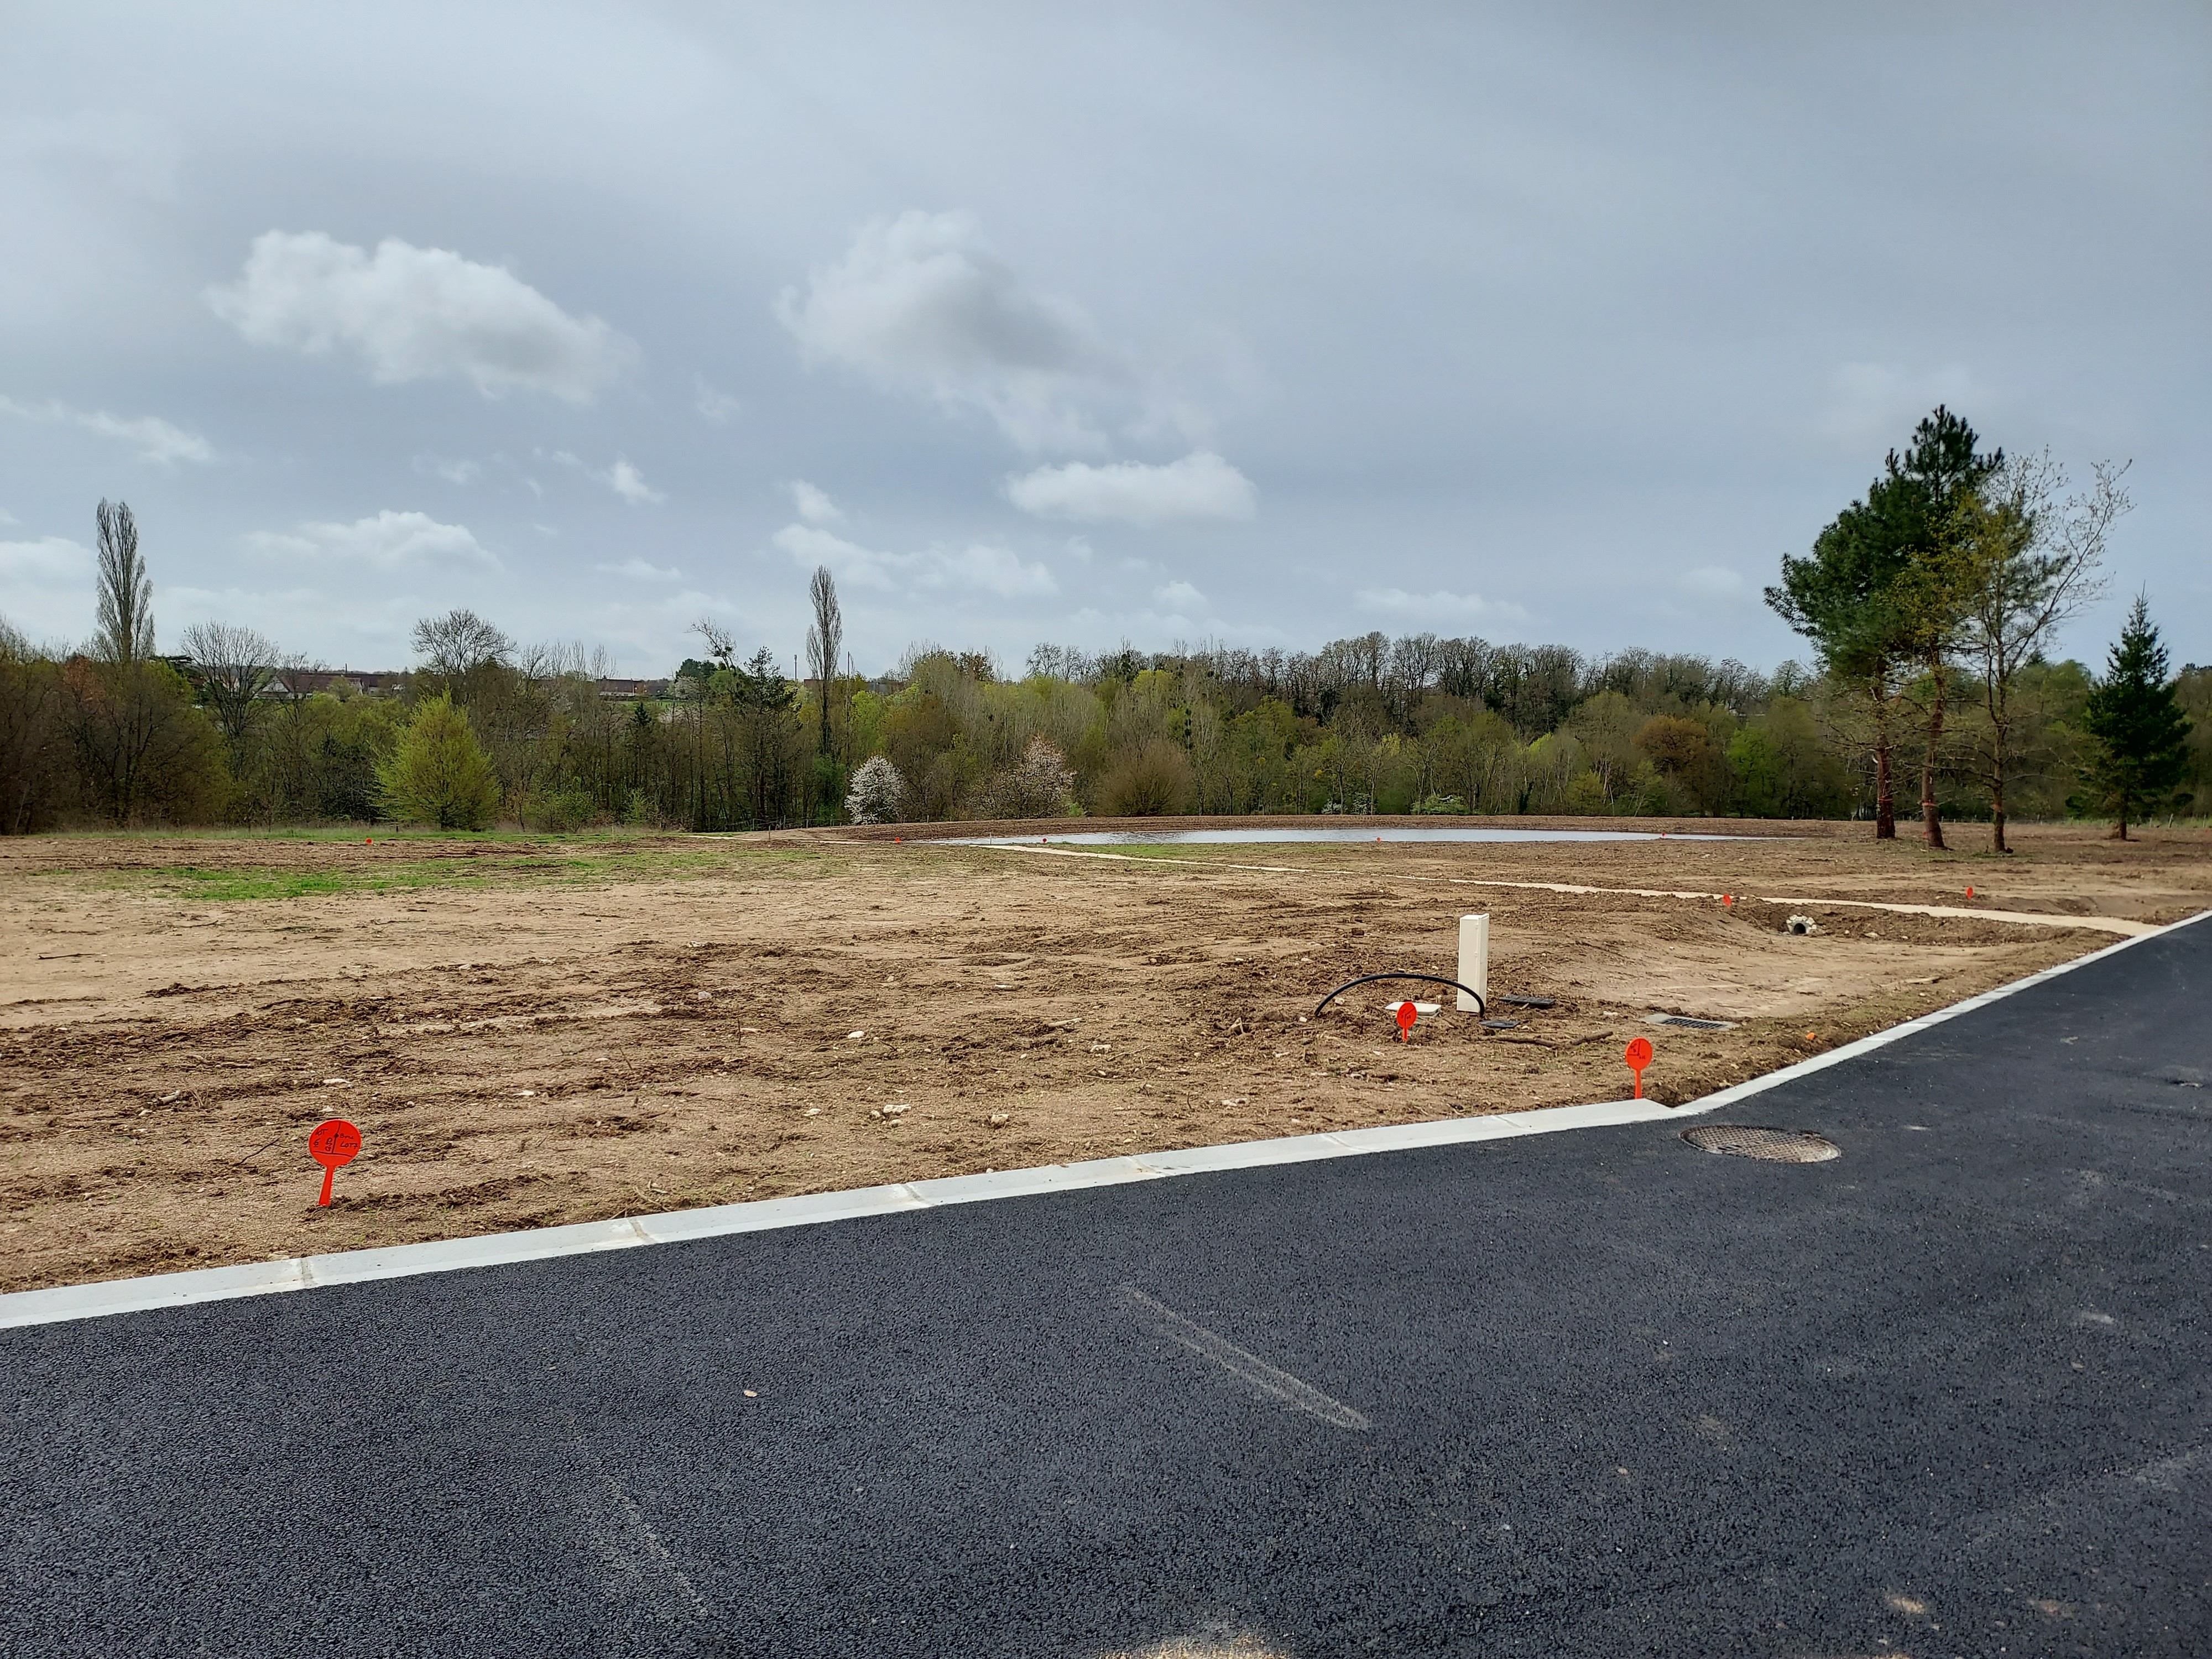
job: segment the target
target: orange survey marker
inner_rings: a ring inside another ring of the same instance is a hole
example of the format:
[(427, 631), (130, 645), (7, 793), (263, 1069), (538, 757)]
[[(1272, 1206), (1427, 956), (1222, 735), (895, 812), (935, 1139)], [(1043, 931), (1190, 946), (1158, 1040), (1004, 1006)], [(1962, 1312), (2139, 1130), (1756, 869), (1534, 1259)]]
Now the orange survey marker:
[(1642, 1073), (1653, 1058), (1653, 1047), (1647, 1039), (1639, 1036), (1633, 1039), (1626, 1048), (1624, 1059), (1633, 1073), (1635, 1079), (1634, 1098), (1643, 1098)]
[(1418, 1011), (1411, 1000), (1399, 1003), (1395, 1015), (1395, 1020), (1400, 1030), (1401, 1042), (1409, 1041), (1411, 1030), (1418, 1017)]
[(319, 1125), (310, 1136), (310, 1156), (325, 1167), (325, 1174), (318, 1205), (326, 1206), (331, 1203), (336, 1169), (350, 1161), (359, 1152), (362, 1136), (356, 1125), (343, 1119), (333, 1119)]

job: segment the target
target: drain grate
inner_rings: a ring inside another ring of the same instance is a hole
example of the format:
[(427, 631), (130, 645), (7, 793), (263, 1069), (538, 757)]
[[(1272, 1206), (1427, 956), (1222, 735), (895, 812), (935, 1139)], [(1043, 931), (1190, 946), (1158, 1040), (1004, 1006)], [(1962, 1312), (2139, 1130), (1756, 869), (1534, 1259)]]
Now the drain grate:
[(1771, 1161), (1808, 1164), (1832, 1160), (1840, 1156), (1840, 1148), (1832, 1141), (1811, 1133), (1759, 1127), (1707, 1125), (1683, 1131), (1681, 1139), (1708, 1152), (1748, 1157)]
[(1702, 1030), (1721, 1030), (1735, 1029), (1735, 1023), (1727, 1021), (1672, 1014), (1657, 1014), (1646, 1017), (1645, 1023), (1657, 1025), (1680, 1027)]

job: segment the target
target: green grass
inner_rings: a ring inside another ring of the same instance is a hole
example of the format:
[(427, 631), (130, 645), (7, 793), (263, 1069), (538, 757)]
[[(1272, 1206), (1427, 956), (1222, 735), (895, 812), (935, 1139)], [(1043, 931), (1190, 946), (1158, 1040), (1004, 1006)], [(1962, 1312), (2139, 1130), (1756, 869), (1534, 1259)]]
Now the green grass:
[(514, 836), (506, 846), (476, 855), (389, 861), (374, 854), (356, 866), (304, 868), (262, 864), (216, 867), (190, 864), (82, 873), (102, 887), (155, 892), (190, 904), (283, 901), (422, 890), (563, 889), (631, 882), (680, 881), (726, 874), (807, 874), (823, 855), (805, 848), (721, 845), (641, 847), (540, 836)]

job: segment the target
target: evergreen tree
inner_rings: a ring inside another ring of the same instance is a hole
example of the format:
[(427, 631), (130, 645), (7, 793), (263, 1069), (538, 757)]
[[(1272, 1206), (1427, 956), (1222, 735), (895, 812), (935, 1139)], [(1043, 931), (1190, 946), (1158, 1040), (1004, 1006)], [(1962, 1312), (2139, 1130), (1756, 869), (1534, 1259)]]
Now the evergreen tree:
[(2190, 722), (2178, 703), (2175, 683), (2167, 679), (2168, 655), (2148, 617), (2147, 602), (2140, 594), (2108, 659), (2107, 672), (2091, 690), (2081, 723), (2094, 746), (2082, 775), (2094, 800), (2116, 816), (2115, 838), (2126, 840), (2129, 823), (2166, 800), (2183, 775)]
[(1929, 670), (1936, 683), (1923, 791), (1923, 815), (1930, 843), (1942, 845), (1933, 794), (1948, 658), (1963, 609), (1950, 526), (1955, 503), (2002, 465), (2002, 453), (1984, 454), (1972, 426), (1941, 406), (1918, 423), (1905, 453), (1888, 452), (1881, 475), (1820, 532), (1808, 557), (1784, 556), (1780, 583), (1765, 591), (1767, 605), (1814, 645), (1825, 673), (1863, 699), (1873, 714), (1877, 839), (1894, 836), (1893, 750), (1904, 672), (1914, 664)]
[(481, 830), (489, 826), (500, 805), (500, 787), (490, 760), (477, 740), (465, 714), (443, 693), (419, 706), (390, 758), (378, 768), (383, 808), (395, 818), (447, 829)]

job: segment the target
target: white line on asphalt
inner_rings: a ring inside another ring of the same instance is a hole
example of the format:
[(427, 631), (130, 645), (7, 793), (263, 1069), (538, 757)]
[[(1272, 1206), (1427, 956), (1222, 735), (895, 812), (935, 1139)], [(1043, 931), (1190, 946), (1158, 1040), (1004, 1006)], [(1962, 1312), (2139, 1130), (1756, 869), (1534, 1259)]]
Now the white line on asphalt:
[(1361, 1413), (1161, 1304), (1132, 1285), (1124, 1284), (1115, 1291), (1116, 1303), (1133, 1314), (1147, 1333), (1176, 1342), (1236, 1375), (1265, 1394), (1336, 1426), (1364, 1431), (1372, 1425)]
[(0, 1329), (222, 1300), (794, 1226), (909, 1210), (1182, 1176), (1658, 1121), (1711, 1111), (1897, 1041), (2212, 915), (2208, 910), (2146, 935), (2122, 941), (1674, 1109), (1650, 1100), (1631, 1100), (1402, 1124), (1144, 1154), (524, 1231), (0, 1294)]

